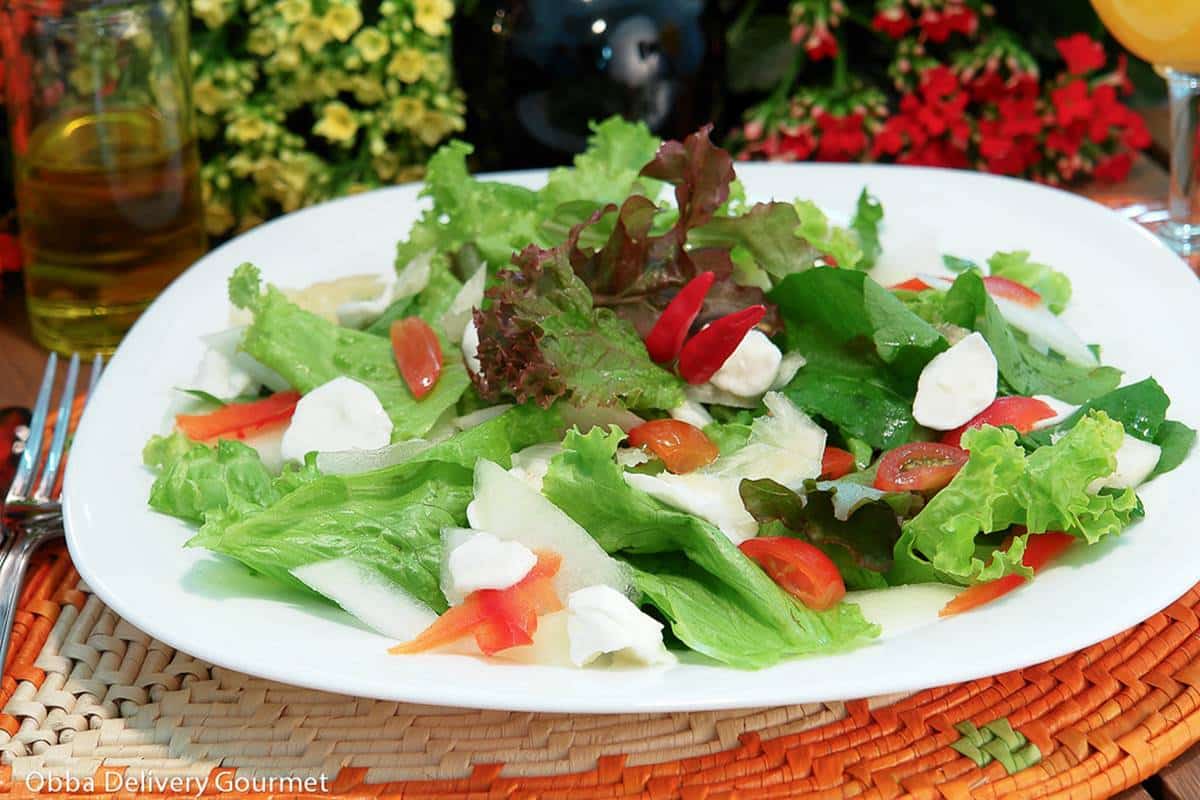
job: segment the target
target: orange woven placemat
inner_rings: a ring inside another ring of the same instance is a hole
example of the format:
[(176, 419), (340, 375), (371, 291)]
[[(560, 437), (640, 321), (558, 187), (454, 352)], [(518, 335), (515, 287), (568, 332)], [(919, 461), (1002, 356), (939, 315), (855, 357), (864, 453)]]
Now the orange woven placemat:
[(906, 696), (737, 711), (648, 715), (557, 715), (436, 708), (329, 695), (265, 681), (202, 663), (151, 639), (118, 618), (81, 584), (64, 548), (57, 544), (42, 551), (26, 587), (0, 692), (0, 795), (28, 799), (65, 791), (76, 797), (236, 797), (585, 798), (844, 798), (1104, 798), (1142, 781), (1200, 739), (1200, 586), (1146, 622), (1081, 652), (1023, 670)]

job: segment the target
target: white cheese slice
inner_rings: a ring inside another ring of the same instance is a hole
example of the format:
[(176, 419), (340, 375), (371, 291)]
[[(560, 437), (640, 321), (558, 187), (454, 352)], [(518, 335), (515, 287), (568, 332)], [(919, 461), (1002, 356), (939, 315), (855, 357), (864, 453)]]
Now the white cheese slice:
[(609, 653), (621, 660), (643, 665), (659, 665), (675, 663), (675, 657), (665, 649), (662, 637), (662, 624), (645, 614), (623, 594), (605, 585), (594, 585), (575, 591), (568, 598), (567, 629), (571, 662), (580, 668)]
[(734, 351), (711, 378), (710, 382), (718, 388), (741, 396), (757, 396), (770, 389), (777, 375), (783, 358), (782, 353), (763, 332), (755, 329), (747, 333)]
[(1116, 465), (1114, 471), (1108, 476), (1096, 479), (1088, 486), (1088, 491), (1094, 493), (1104, 488), (1113, 488), (1117, 489), (1134, 488), (1146, 481), (1157, 465), (1161, 454), (1161, 448), (1157, 445), (1142, 440), (1126, 433), (1121, 445), (1116, 452)]
[(213, 349), (208, 349), (202, 358), (198, 373), (189, 388), (199, 390), (222, 400), (231, 400), (242, 395), (250, 393), (258, 384), (254, 377), (223, 352)]
[(302, 461), (307, 452), (329, 452), (359, 449), (374, 450), (382, 448), (390, 443), (393, 424), (373, 391), (362, 383), (343, 376), (323, 384), (301, 398), (297, 405), (289, 426), (282, 437), (281, 452), (284, 459)]
[(921, 372), (913, 405), (913, 415), (917, 423), (936, 430), (950, 430), (964, 424), (991, 404), (996, 399), (998, 378), (996, 359), (983, 336), (975, 331), (932, 359)]

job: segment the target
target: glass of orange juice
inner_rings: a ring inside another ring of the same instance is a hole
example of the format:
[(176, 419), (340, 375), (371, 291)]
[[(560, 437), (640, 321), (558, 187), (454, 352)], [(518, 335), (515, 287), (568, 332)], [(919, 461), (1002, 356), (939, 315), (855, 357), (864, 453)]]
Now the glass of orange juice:
[(1200, 0), (1092, 0), (1093, 5), (1107, 28), (1126, 48), (1153, 65), (1168, 83), (1172, 135), (1170, 192), (1167, 208), (1167, 218), (1156, 232), (1184, 256), (1200, 252), (1200, 177), (1196, 174), (1200, 165)]

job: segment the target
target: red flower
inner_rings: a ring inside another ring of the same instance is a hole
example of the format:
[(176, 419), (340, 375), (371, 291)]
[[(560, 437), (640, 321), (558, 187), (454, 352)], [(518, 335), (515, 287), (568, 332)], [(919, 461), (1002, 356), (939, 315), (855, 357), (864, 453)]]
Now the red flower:
[(838, 52), (838, 41), (827, 27), (822, 26), (813, 30), (804, 43), (804, 49), (809, 58), (814, 61), (835, 57)]
[(1045, 142), (1047, 149), (1069, 156), (1077, 154), (1082, 145), (1084, 135), (1083, 126), (1078, 124), (1063, 128), (1058, 128), (1051, 131), (1047, 136)]
[(818, 151), (818, 159), (828, 161), (850, 161), (861, 155), (868, 145), (868, 139), (863, 127), (864, 115), (860, 111), (846, 116), (835, 116), (825, 112), (821, 112), (815, 117), (821, 133)]
[(1078, 120), (1087, 120), (1092, 114), (1094, 105), (1089, 96), (1088, 87), (1082, 79), (1076, 79), (1062, 87), (1052, 90), (1051, 97), (1057, 116), (1057, 120), (1060, 125), (1067, 125)]
[(1133, 164), (1133, 155), (1127, 151), (1122, 151), (1106, 158), (1097, 163), (1093, 173), (1095, 178), (1102, 181), (1117, 183), (1122, 181), (1128, 176)]
[(911, 18), (900, 5), (889, 9), (879, 11), (872, 21), (872, 27), (893, 39), (898, 39), (907, 34), (914, 24)]
[(940, 140), (934, 140), (914, 149), (910, 152), (897, 158), (897, 163), (910, 165), (942, 167), (962, 169), (970, 165), (965, 150), (954, 146), (947, 142)]
[(927, 68), (921, 75), (921, 91), (927, 101), (943, 98), (957, 91), (961, 87), (958, 77), (950, 67), (943, 65)]
[(946, 14), (941, 13), (931, 8), (926, 8), (921, 15), (918, 22), (926, 37), (932, 42), (939, 43), (945, 42), (953, 31), (951, 23)]
[(1037, 139), (1031, 136), (1014, 137), (1004, 134), (1004, 122), (989, 120), (980, 122), (980, 154), (985, 162), (984, 168), (989, 172), (1008, 175), (1021, 175), (1036, 163), (1038, 156)]
[(17, 237), (11, 234), (0, 233), (0, 272), (20, 270), (22, 264), (22, 255)]
[(1023, 135), (1036, 135), (1040, 133), (1044, 124), (1038, 111), (1036, 101), (1032, 99), (1001, 99), (997, 105), (997, 109), (1001, 122), (1000, 130), (1004, 135), (1012, 137)]
[(974, 36), (978, 29), (979, 20), (975, 12), (968, 8), (961, 6), (947, 8), (943, 14), (943, 18), (952, 31), (960, 33), (965, 36)]
[(1068, 72), (1073, 75), (1083, 75), (1103, 67), (1106, 61), (1106, 52), (1100, 43), (1084, 33), (1077, 33), (1067, 37), (1058, 39), (1055, 43), (1056, 48), (1066, 63)]
[(781, 131), (782, 135), (777, 146), (777, 153), (781, 160), (788, 161), (799, 161), (808, 159), (816, 149), (816, 142), (811, 129), (807, 127), (801, 127), (793, 131)]

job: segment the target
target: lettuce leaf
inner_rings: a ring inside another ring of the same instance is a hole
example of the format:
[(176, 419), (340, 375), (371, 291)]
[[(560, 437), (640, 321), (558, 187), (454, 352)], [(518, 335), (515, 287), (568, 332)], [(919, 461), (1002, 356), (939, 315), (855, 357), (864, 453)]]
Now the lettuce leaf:
[(149, 504), (154, 510), (196, 523), (203, 522), (208, 512), (221, 511), (242, 516), (270, 505), (280, 496), (273, 477), (254, 449), (238, 441), (221, 440), (214, 446), (191, 441), (181, 433), (176, 432), (168, 436), (154, 436), (143, 450), (143, 462), (158, 473), (150, 493)]
[(440, 613), (448, 606), (439, 588), (441, 544), (440, 532), (443, 527), (466, 524), (465, 510), (472, 497), (472, 472), (466, 467), (438, 462), (424, 462), (354, 476), (320, 476), (296, 488), (268, 508), (233, 522), (219, 517), (205, 524), (187, 546), (202, 547), (238, 560), (255, 571), (292, 586), (302, 586), (290, 573), (292, 569), (313, 562), (346, 556), (379, 573)]
[(1066, 275), (1046, 265), (1030, 261), (1030, 253), (1026, 251), (1015, 251), (1011, 252), (998, 252), (988, 259), (990, 275), (1006, 278), (1026, 286), (1039, 294), (1049, 309), (1056, 314), (1062, 313), (1071, 298), (1072, 289), (1070, 281)]
[(878, 199), (869, 193), (868, 189), (864, 186), (856, 202), (856, 209), (850, 221), (849, 227), (857, 236), (862, 254), (862, 258), (856, 266), (861, 269), (869, 270), (874, 267), (882, 249), (878, 231), (884, 217), (884, 210)]
[(515, 267), (500, 274), (498, 282), (486, 292), (485, 308), (474, 313), (479, 336), (478, 356), (482, 368), (476, 384), (483, 397), (494, 400), (508, 394), (520, 402), (533, 401), (547, 408), (558, 397), (567, 396), (577, 405), (610, 405), (616, 400), (630, 407), (674, 408), (684, 400), (681, 380), (652, 362), (634, 328), (609, 309), (594, 308), (592, 295), (569, 263), (572, 240), (562, 247), (547, 251), (531, 245), (514, 259)]
[(431, 250), (455, 258), (463, 247), (469, 245), (488, 263), (497, 266), (505, 264), (513, 252), (536, 239), (541, 215), (538, 194), (530, 189), (507, 183), (475, 180), (469, 173), (466, 160), (474, 148), (460, 141), (452, 141), (438, 150), (428, 161), (421, 196), (431, 199), (431, 206), (413, 226), (407, 238), (397, 245), (396, 267), (402, 267), (414, 258)]
[[(434, 390), (419, 402), (413, 397), (397, 371), (389, 339), (369, 333), (340, 327), (291, 303), (273, 286), (260, 294), (259, 271), (250, 264), (242, 264), (230, 279), (230, 296), (235, 305), (252, 310), (255, 319), (244, 334), (241, 347), (258, 361), (276, 371), (295, 388), (305, 394), (339, 376), (346, 376), (359, 381), (372, 389), (393, 422), (393, 441), (419, 437), (428, 432), (448, 409), (453, 407), (470, 383), (466, 369), (459, 359), (446, 359)], [(442, 341), (443, 352), (454, 352), (450, 343)]]
[(578, 201), (589, 201), (594, 209), (609, 204), (621, 204), (629, 194), (638, 194), (653, 200), (658, 196), (660, 183), (640, 176), (640, 171), (654, 156), (661, 142), (642, 122), (628, 122), (617, 115), (598, 123), (589, 123), (592, 131), (586, 151), (574, 157), (573, 168), (562, 167), (552, 170), (545, 186), (539, 193), (539, 204), (544, 212), (549, 213), (562, 204)]
[(856, 605), (842, 604), (826, 612), (814, 612), (796, 603), (715, 527), (691, 515), (667, 507), (629, 486), (612, 458), (623, 434), (596, 429), (585, 435), (574, 431), (567, 433), (563, 452), (552, 461), (543, 485), (545, 494), (592, 535), (607, 552), (633, 565), (637, 584), (648, 602), (665, 615), (676, 637), (695, 650), (730, 665), (745, 668), (765, 667), (789, 656), (840, 648), (877, 634), (878, 628), (865, 621)]
[(1068, 362), (1056, 355), (1038, 352), (1010, 327), (986, 291), (980, 275), (974, 271), (966, 271), (959, 276), (944, 297), (942, 315), (947, 322), (979, 331), (987, 341), (997, 360), (1000, 376), (1012, 393), (1026, 395), (1045, 394), (1073, 403), (1084, 403), (1116, 388), (1120, 383), (1121, 371), (1108, 366), (1086, 367)]
[(1021, 564), (1025, 536), (1017, 536), (1008, 551), (977, 540), (984, 534), (1002, 532), (1014, 525), (1023, 525), (1029, 532), (1066, 531), (1091, 544), (1122, 530), (1142, 512), (1134, 490), (1089, 492), (1088, 487), (1095, 479), (1111, 473), (1124, 434), (1120, 425), (1101, 411), (1091, 411), (1055, 443), (1026, 454), (1012, 429), (987, 426), (964, 433), (963, 447), (971, 452), (967, 463), (947, 486), (937, 493), (920, 513), (904, 524), (895, 552), (895, 564), (888, 578), (892, 584), (940, 580), (958, 583), (989, 580), (1010, 573), (1026, 574), (1030, 571)]

